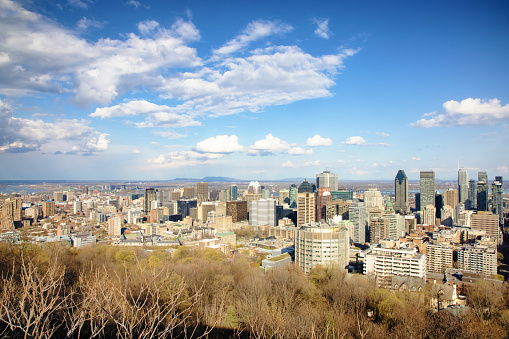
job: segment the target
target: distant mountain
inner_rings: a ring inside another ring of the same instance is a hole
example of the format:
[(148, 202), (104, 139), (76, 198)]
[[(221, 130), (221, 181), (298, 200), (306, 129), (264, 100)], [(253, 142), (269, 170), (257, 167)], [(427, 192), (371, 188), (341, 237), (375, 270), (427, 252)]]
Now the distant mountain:
[(191, 178), (176, 178), (170, 181), (194, 182), (237, 182), (244, 181), (246, 180), (242, 180), (233, 178), (217, 176), (218, 177), (205, 177), (201, 179)]

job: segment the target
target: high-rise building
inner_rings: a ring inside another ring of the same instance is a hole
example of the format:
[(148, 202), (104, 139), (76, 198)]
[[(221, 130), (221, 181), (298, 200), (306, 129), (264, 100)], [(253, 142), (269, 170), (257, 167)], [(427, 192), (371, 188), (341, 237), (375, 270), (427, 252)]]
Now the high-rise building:
[(88, 191), (88, 186), (84, 186), (82, 189), (82, 193), (84, 194), (88, 194), (89, 190)]
[(281, 189), (280, 191), (279, 189), (279, 194), (278, 201), (280, 205), (282, 205), (286, 203), (289, 204), (290, 200), (290, 191), (287, 189)]
[(443, 191), (443, 202), (444, 206), (449, 206), (454, 207), (459, 203), (459, 199), (458, 190), (452, 189), (448, 189)]
[[(338, 266), (343, 269), (348, 265), (349, 257), (349, 230), (340, 222), (335, 224), (331, 223), (308, 223), (300, 227), (295, 234), (295, 263), (306, 273), (310, 273), (311, 269), (317, 265), (331, 266)], [(299, 198), (304, 194), (310, 193), (299, 193)]]
[(421, 211), (425, 206), (431, 205), (435, 206), (435, 175), (434, 171), (420, 171), (420, 207)]
[(330, 188), (330, 192), (339, 190), (338, 189), (338, 175), (326, 170), (319, 174), (316, 174), (316, 179), (317, 189), (322, 188)]
[(230, 201), (232, 202), (227, 202), (226, 207), (226, 215), (232, 216), (232, 222), (237, 222), (245, 220), (249, 219), (248, 218), (248, 205), (247, 201)]
[(492, 199), (493, 213), (499, 216), (499, 225), (502, 226), (504, 225), (503, 202), (503, 179), (501, 176), (497, 176), (496, 175), (495, 180), (492, 184)]
[(298, 189), (298, 193), (313, 193), (314, 191), (314, 190), (311, 184), (305, 179), (304, 180), (301, 184)]
[(298, 193), (297, 210), (297, 226), (301, 226), (316, 221), (315, 198), (315, 193)]
[(297, 208), (297, 207), (298, 187), (294, 184), (292, 184), (289, 189), (289, 207), (293, 209)]
[(492, 248), (480, 245), (466, 245), (457, 251), (457, 262), (460, 269), (490, 276), (497, 274), (497, 252), (496, 248)]
[(422, 223), (428, 225), (435, 225), (436, 221), (436, 209), (434, 205), (426, 205), (422, 211)]
[(247, 189), (247, 193), (256, 194), (261, 194), (261, 187), (258, 181), (251, 181), (249, 184)]
[(492, 213), (487, 211), (479, 211), (471, 216), (471, 221), (470, 225), (473, 230), (480, 230), (485, 232), (487, 236), (488, 236), (493, 240), (495, 240), (497, 244), (499, 240), (500, 231), (499, 224), (499, 219), (498, 215)]
[(468, 200), (468, 209), (472, 210), (477, 208), (477, 185), (475, 180), (471, 179), (469, 181)]
[(460, 202), (464, 203), (468, 208), (468, 192), (469, 188), (468, 183), (468, 173), (466, 169), (464, 168), (460, 168), (458, 172), (458, 182), (459, 202)]
[(364, 203), (365, 207), (368, 211), (376, 208), (381, 209), (385, 208), (384, 207), (384, 202), (383, 197), (380, 191), (375, 188), (371, 188), (364, 192)]
[(183, 192), (183, 198), (192, 199), (196, 198), (195, 197), (195, 188), (194, 186), (190, 186), (188, 187), (184, 187)]
[(192, 208), (196, 208), (197, 206), (197, 200), (193, 199), (181, 199), (177, 201), (177, 211), (182, 217), (183, 220), (185, 217), (190, 215), (190, 209)]
[(368, 225), (366, 217), (367, 217), (366, 206), (365, 208), (365, 203), (361, 202), (352, 202), (349, 208), (349, 219), (352, 224), (353, 232), (350, 232), (351, 236), (353, 242), (362, 244), (366, 243), (366, 229)]
[(22, 219), (22, 198), (8, 198), (3, 202), (1, 212), (1, 224), (3, 229), (13, 230), (16, 228), (16, 224), (20, 223)]
[(477, 210), (480, 211), (488, 211), (488, 180), (487, 173), (485, 172), (478, 172), (477, 194)]
[(121, 233), (121, 229), (122, 231), (123, 217), (118, 215), (117, 216), (113, 216), (108, 219), (108, 235), (111, 236), (121, 236), (122, 232)]
[(144, 202), (144, 207), (143, 212), (147, 214), (150, 213), (152, 202), (156, 200), (156, 190), (153, 188), (147, 188), (145, 189)]
[(237, 201), (238, 199), (237, 193), (238, 194), (237, 186), (236, 184), (232, 184), (231, 186), (230, 184), (229, 196), (229, 200), (227, 201)]
[(251, 226), (264, 225), (277, 226), (277, 222), (278, 220), (276, 210), (276, 200), (270, 199), (263, 199), (259, 200), (250, 202), (249, 207), (249, 225)]
[(46, 201), (42, 203), (43, 217), (44, 218), (55, 215), (55, 202), (53, 201)]
[(318, 188), (318, 190), (316, 198), (316, 220), (319, 221), (327, 221), (326, 216), (326, 206), (327, 202), (332, 202), (332, 197), (330, 193), (330, 188), (326, 187), (320, 187), (322, 188)]
[(410, 210), (408, 200), (408, 178), (403, 170), (399, 170), (395, 178), (395, 202), (394, 207), (395, 211), (400, 212), (409, 212)]
[(405, 235), (405, 217), (399, 214), (396, 214), (394, 210), (391, 202), (387, 202), (385, 209), (381, 216), (385, 221), (386, 232), (386, 236), (391, 238), (395, 238), (397, 239)]
[(427, 268), (427, 272), (438, 273), (443, 274), (447, 268), (453, 268), (453, 257), (454, 247), (449, 245), (443, 244), (427, 244), (426, 248)]
[(200, 182), (198, 183), (197, 184), (197, 198), (198, 202), (205, 202), (209, 201), (208, 182)]

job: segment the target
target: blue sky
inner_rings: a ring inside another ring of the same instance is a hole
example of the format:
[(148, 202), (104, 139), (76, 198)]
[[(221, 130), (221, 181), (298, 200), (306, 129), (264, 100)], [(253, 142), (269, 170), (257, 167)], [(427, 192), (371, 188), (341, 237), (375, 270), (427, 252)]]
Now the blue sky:
[(117, 0), (20, 1), (0, 0), (0, 178), (5, 179), (88, 179), (153, 180), (183, 177), (225, 176), (257, 180), (297, 177), (311, 177), (327, 168), (343, 179), (393, 179), (399, 169), (404, 169), (410, 179), (417, 179), (421, 170), (435, 169), (437, 179), (456, 179), (458, 163), (469, 170), (470, 178), (477, 178), (477, 171), (487, 171), (489, 177), (509, 174), (509, 158), (507, 154), (509, 111), (509, 4), (505, 1), (392, 2), (368, 1), (253, 1), (179, 1)]

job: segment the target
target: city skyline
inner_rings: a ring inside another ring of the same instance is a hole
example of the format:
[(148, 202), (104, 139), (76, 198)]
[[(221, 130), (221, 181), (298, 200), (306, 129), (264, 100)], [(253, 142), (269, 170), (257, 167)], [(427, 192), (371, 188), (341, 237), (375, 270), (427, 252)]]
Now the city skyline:
[(46, 3), (0, 1), (0, 176), (1, 180), (29, 179), (108, 180), (162, 180), (216, 176), (263, 180), (302, 177), (310, 179), (327, 169), (343, 180), (392, 180), (401, 168), (412, 181), (419, 180), (420, 171), (434, 170), (436, 179), (457, 180), (459, 167), (467, 169), (469, 178), (476, 178), (479, 171), (487, 171), (490, 178), (509, 175), (509, 157), (501, 150), (508, 142), (509, 86), (507, 82), (509, 47), (509, 4), (500, 1), (474, 2), (379, 3), (371, 2), (361, 4), (327, 1), (318, 6), (302, 1), (292, 2), (240, 4), (229, 1), (223, 2), (166, 3), (128, 0), (113, 4), (81, 0)]

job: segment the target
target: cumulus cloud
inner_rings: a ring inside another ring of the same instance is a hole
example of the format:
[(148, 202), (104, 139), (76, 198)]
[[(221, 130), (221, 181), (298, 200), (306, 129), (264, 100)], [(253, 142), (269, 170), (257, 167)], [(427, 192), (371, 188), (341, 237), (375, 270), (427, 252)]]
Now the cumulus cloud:
[(329, 138), (324, 138), (317, 134), (312, 137), (307, 139), (307, 146), (313, 147), (320, 146), (328, 146), (332, 145), (332, 140)]
[(498, 169), (496, 170), (503, 173), (507, 173), (509, 172), (509, 168), (506, 166), (503, 165), (499, 166), (495, 169)]
[(411, 159), (416, 161), (420, 161), (422, 159), (418, 157), (412, 157)]
[(257, 155), (261, 156), (272, 155), (276, 152), (294, 155), (302, 155), (306, 154), (308, 155), (313, 153), (312, 149), (306, 150), (298, 146), (291, 145), (287, 142), (277, 137), (275, 137), (271, 134), (268, 134), (264, 139), (256, 141), (253, 145), (248, 148), (248, 155)]
[(316, 35), (320, 37), (325, 39), (329, 39), (329, 38), (332, 34), (328, 27), (329, 20), (327, 19), (313, 19), (314, 23), (318, 26), (317, 27), (314, 32)]
[(135, 154), (139, 154), (142, 152), (138, 149), (134, 149), (130, 152), (132, 153)]
[(354, 136), (347, 138), (348, 139), (344, 142), (343, 143), (345, 144), (352, 145), (371, 146), (380, 146), (389, 147), (392, 145), (385, 143), (369, 143), (363, 138), (359, 136)]
[(389, 137), (390, 135), (384, 132), (376, 132), (377, 135), (384, 137)]
[(196, 147), (196, 151), (202, 153), (227, 153), (240, 152), (244, 150), (244, 147), (238, 143), (238, 137), (235, 135), (227, 136), (229, 135), (217, 135), (219, 136), (209, 138), (202, 141), (198, 142)]
[(215, 54), (222, 55), (230, 54), (238, 51), (246, 47), (251, 42), (276, 34), (280, 34), (290, 32), (293, 28), (289, 25), (272, 21), (262, 20), (257, 20), (249, 23), (242, 33), (228, 42), (220, 48), (214, 51)]
[(281, 164), (281, 167), (285, 167), (292, 168), (297, 166), (292, 162), (289, 160)]
[(106, 151), (111, 140), (107, 139), (108, 134), (101, 134), (89, 126), (89, 121), (82, 119), (57, 119), (53, 122), (47, 122), (37, 119), (32, 119), (18, 118), (14, 117), (14, 111), (10, 105), (0, 99), (0, 150), (4, 152), (16, 152), (16, 153), (40, 150), (42, 146), (45, 147), (58, 148), (51, 151), (53, 152), (57, 151), (64, 152), (69, 151), (69, 145), (74, 153), (93, 153)]
[(366, 144), (366, 140), (363, 138), (359, 136), (351, 136), (353, 137), (349, 137), (345, 142), (346, 144), (353, 145), (362, 145)]
[[(124, 35), (123, 40), (105, 39), (90, 42), (77, 36), (75, 32), (65, 29), (43, 16), (26, 10), (16, 3), (7, 0), (0, 3), (0, 41), (4, 57), (7, 61), (5, 69), (0, 72), (0, 81), (3, 85), (0, 92), (4, 94), (25, 94), (33, 92), (74, 93), (74, 101), (79, 104), (86, 105), (93, 103), (107, 104), (129, 90), (144, 87), (154, 88), (160, 81), (160, 74), (164, 69), (182, 67), (194, 67), (202, 64), (201, 59), (196, 56), (196, 50), (187, 46), (189, 42), (199, 39), (199, 33), (192, 23), (178, 19), (170, 29), (158, 29), (153, 35), (142, 38), (132, 33)], [(77, 24), (83, 28), (98, 24), (85, 17)], [(75, 4), (88, 4), (80, 1), (74, 1)]]
[[(468, 126), (491, 125), (504, 120), (509, 120), (509, 104), (502, 105), (500, 100), (496, 98), (492, 99), (468, 98), (460, 102), (453, 100), (448, 101), (443, 104), (444, 113), (440, 114), (435, 112), (422, 115), (425, 117), (410, 125), (414, 127), (425, 128), (453, 126)], [(427, 119), (427, 117), (432, 117)]]
[(369, 172), (362, 169), (358, 169), (357, 167), (353, 167), (351, 168), (350, 169), (350, 173), (354, 174), (355, 175), (362, 176), (368, 174)]
[(144, 20), (146, 21), (139, 22), (137, 26), (141, 34), (146, 35), (153, 31), (158, 27), (159, 27), (159, 23), (153, 20)]
[(134, 100), (129, 102), (116, 105), (109, 107), (98, 108), (92, 113), (89, 115), (92, 117), (106, 119), (104, 118), (122, 117), (135, 116), (139, 115), (145, 117), (145, 121), (140, 123), (135, 123), (135, 127), (179, 127), (198, 126), (202, 124), (198, 121), (195, 121), (192, 117), (186, 114), (181, 114), (182, 110), (181, 109), (164, 105), (159, 105), (143, 100)]
[(148, 162), (153, 165), (160, 167), (175, 168), (187, 166), (192, 166), (209, 163), (213, 159), (217, 159), (222, 158), (225, 154), (215, 153), (201, 153), (193, 151), (176, 151), (168, 154), (162, 155), (154, 159), (150, 159)]

